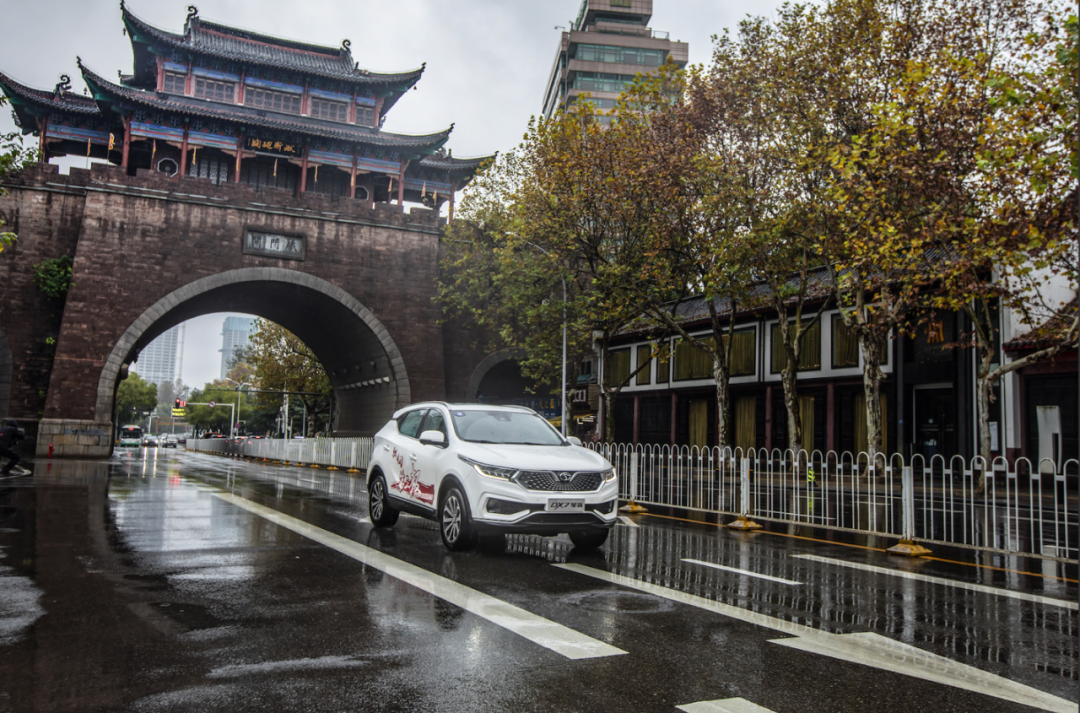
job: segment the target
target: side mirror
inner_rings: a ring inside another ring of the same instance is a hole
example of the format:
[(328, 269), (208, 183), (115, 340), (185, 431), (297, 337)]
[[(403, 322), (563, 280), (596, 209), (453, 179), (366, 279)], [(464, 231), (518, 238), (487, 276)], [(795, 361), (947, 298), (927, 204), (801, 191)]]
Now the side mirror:
[(580, 447), (583, 445), (581, 440), (578, 438), (570, 435), (567, 439), (572, 445)]
[(440, 431), (434, 430), (423, 431), (419, 438), (421, 445), (433, 445), (444, 449), (447, 445), (446, 435)]

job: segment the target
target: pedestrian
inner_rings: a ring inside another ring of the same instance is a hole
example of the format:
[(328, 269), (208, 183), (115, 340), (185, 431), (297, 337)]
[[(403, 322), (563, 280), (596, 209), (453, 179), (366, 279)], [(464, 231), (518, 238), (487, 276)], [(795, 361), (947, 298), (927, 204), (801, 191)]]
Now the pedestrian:
[[(0, 476), (8, 476), (17, 465), (20, 460), (19, 456), (13, 449), (16, 443), (25, 438), (25, 433), (23, 429), (19, 428), (17, 422), (13, 419), (8, 419), (0, 431), (0, 460), (6, 458), (11, 460), (2, 468), (0, 468)], [(21, 468), (18, 471), (23, 472)]]

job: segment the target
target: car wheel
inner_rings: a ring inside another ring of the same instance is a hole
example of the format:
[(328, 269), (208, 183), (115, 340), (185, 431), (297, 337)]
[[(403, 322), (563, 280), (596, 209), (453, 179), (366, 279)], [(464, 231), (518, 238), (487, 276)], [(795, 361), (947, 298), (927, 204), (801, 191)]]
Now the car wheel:
[(369, 484), (368, 495), (369, 515), (372, 523), (377, 527), (389, 527), (395, 524), (399, 516), (399, 511), (393, 508), (389, 504), (385, 482), (382, 476), (378, 475), (373, 478)]
[(445, 546), (452, 551), (463, 551), (471, 548), (474, 541), (467, 501), (460, 489), (453, 485), (443, 497), (440, 504), (438, 515), (440, 533)]
[(587, 549), (595, 549), (603, 545), (608, 537), (609, 530), (604, 530), (582, 531), (568, 533), (570, 539), (576, 548)]

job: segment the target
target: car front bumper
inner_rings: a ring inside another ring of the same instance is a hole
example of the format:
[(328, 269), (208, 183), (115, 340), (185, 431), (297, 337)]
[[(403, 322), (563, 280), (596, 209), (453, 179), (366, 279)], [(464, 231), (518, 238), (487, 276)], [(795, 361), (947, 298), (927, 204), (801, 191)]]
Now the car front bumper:
[[(479, 488), (479, 495), (470, 503), (474, 527), (479, 531), (497, 531), (547, 535), (568, 532), (574, 530), (607, 529), (617, 522), (618, 492), (618, 479), (602, 484), (598, 490), (586, 492), (562, 491), (530, 491), (513, 482), (484, 479)], [(549, 500), (569, 500), (584, 500), (584, 511), (551, 512), (546, 509)]]

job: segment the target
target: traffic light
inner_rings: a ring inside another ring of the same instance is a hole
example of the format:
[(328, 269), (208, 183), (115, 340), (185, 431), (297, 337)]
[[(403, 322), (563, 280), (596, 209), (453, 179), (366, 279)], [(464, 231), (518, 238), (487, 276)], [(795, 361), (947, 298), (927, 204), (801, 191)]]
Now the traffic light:
[(176, 397), (174, 404), (174, 409), (178, 409), (182, 408), (181, 403), (181, 399), (177, 398)]

